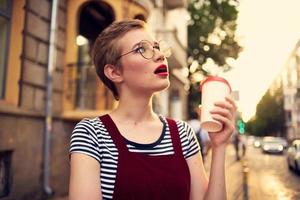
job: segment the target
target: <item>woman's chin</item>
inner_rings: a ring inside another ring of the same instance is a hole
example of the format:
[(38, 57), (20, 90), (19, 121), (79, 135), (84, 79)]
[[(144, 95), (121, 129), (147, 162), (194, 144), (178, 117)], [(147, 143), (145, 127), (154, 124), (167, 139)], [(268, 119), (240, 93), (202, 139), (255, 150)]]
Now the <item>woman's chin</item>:
[(165, 83), (160, 85), (157, 87), (155, 89), (156, 92), (162, 91), (167, 89), (168, 87), (169, 89), (170, 83), (169, 81)]

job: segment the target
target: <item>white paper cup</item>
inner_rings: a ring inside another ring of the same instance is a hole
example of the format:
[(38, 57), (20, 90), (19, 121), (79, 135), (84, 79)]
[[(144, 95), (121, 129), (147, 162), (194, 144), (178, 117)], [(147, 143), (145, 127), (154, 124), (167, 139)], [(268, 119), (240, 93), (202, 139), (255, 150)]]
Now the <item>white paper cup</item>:
[(218, 101), (224, 101), (226, 96), (231, 93), (231, 89), (230, 85), (225, 79), (220, 77), (210, 76), (203, 80), (201, 84), (200, 89), (202, 93), (201, 119), (200, 117), (201, 123), (201, 127), (209, 132), (217, 132), (221, 130), (223, 126), (223, 124), (213, 119), (210, 113), (211, 110), (215, 108), (215, 107), (214, 103)]

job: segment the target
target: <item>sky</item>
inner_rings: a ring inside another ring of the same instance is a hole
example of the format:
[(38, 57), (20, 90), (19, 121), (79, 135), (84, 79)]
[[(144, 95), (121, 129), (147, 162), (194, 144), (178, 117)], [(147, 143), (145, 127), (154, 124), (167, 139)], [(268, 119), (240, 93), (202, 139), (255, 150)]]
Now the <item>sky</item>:
[(222, 75), (228, 80), (231, 85), (233, 90), (239, 90), (239, 101), (237, 101), (238, 107), (244, 121), (248, 121), (255, 113), (257, 104), (272, 82), (282, 69), (286, 62), (295, 45), (300, 38), (300, 0), (240, 0), (237, 32), (238, 39), (244, 50), (240, 53), (239, 57), (233, 64), (234, 68), (230, 71)]

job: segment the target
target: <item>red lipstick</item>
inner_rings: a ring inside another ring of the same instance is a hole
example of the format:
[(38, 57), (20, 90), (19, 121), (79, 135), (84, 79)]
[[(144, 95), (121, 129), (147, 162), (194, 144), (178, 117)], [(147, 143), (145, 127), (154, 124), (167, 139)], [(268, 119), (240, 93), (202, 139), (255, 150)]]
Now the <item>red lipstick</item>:
[(161, 76), (168, 76), (168, 69), (166, 65), (165, 64), (161, 64), (163, 65), (160, 65), (155, 69), (154, 74)]

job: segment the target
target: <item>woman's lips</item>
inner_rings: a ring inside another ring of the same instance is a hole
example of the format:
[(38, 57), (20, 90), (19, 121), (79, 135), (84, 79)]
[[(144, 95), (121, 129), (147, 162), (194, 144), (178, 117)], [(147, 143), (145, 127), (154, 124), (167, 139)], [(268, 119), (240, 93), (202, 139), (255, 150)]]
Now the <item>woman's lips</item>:
[(163, 64), (159, 66), (155, 69), (154, 74), (161, 76), (168, 76), (168, 69), (166, 65)]
[(168, 72), (164, 72), (160, 73), (156, 74), (156, 75), (161, 76), (168, 76)]

